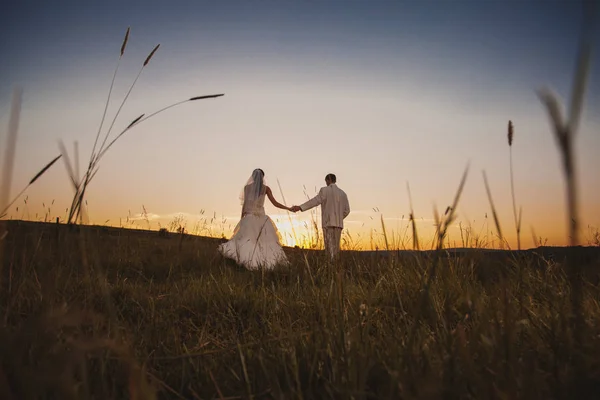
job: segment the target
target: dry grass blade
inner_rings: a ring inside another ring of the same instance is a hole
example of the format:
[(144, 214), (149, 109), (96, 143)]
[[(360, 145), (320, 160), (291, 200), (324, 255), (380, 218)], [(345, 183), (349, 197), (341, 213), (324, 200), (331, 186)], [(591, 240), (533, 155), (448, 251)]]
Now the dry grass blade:
[[(291, 215), (289, 211), (287, 211), (287, 213), (291, 228), (294, 240), (294, 243), (298, 243), (297, 237), (296, 234), (293, 223), (292, 222)], [(283, 204), (287, 206), (286, 200), (281, 187), (280, 182), (277, 177), (277, 183), (280, 191), (281, 197), (282, 195)]]
[(455, 216), (455, 211), (457, 207), (461, 195), (464, 188), (470, 167), (470, 163), (467, 163), (467, 164), (464, 171), (458, 188), (456, 193), (452, 204), (450, 208), (449, 218)]
[(440, 220), (439, 216), (435, 217), (438, 219), (440, 226), (438, 229), (438, 250), (441, 250), (443, 247), (443, 242), (446, 236), (448, 228), (454, 221), (456, 217), (456, 209), (465, 185), (468, 174), (470, 167), (470, 163), (467, 163), (464, 171), (458, 188), (453, 201), (452, 205), (447, 208), (445, 212), (444, 216), (442, 220)]
[(522, 207), (519, 207), (519, 211), (518, 216), (516, 223), (516, 230), (517, 236), (518, 250), (521, 250), (521, 238), (520, 240), (522, 221)]
[[(452, 205), (447, 211), (446, 215), (441, 222), (436, 210), (435, 212), (436, 218), (439, 222), (441, 226), (438, 233), (438, 247), (434, 257), (431, 261), (425, 284), (421, 283), (423, 288), (421, 294), (418, 307), (418, 315), (423, 315), (429, 294), (430, 287), (436, 275), (437, 268), (439, 261), (445, 235), (446, 235), (447, 227), (454, 221), (456, 209), (466, 181), (470, 167), (470, 163), (468, 163), (464, 171)], [(409, 334), (407, 344), (409, 351), (412, 351), (412, 346), (416, 336), (417, 328), (418, 324), (414, 324)], [(421, 277), (421, 282), (425, 279), (425, 274)]]
[(545, 105), (548, 111), (562, 158), (563, 172), (565, 176), (567, 188), (567, 204), (568, 212), (569, 240), (572, 246), (578, 245), (577, 208), (577, 190), (576, 186), (575, 165), (573, 150), (573, 132), (569, 131), (569, 126), (565, 125), (558, 111), (559, 104), (557, 98), (550, 90), (546, 89), (538, 93), (541, 100)]
[(76, 192), (78, 190), (79, 184), (78, 180), (76, 178), (68, 153), (64, 144), (62, 140), (59, 140), (58, 146), (62, 156), (63, 156), (63, 161), (67, 170), (69, 177), (70, 178)]
[(240, 360), (242, 367), (243, 374), (247, 392), (248, 400), (252, 399), (252, 392), (250, 384), (249, 376), (247, 370), (245, 358), (242, 349), (241, 345), (238, 340), (237, 345), (237, 347)]
[[(557, 99), (547, 91), (542, 91), (539, 96), (548, 110), (559, 145), (559, 151), (562, 157), (563, 172), (566, 182), (567, 212), (569, 231), (569, 242), (572, 247), (579, 245), (578, 190), (577, 186), (576, 159), (574, 144), (574, 139), (580, 120), (591, 62), (592, 50), (593, 26), (597, 11), (595, 2), (583, 2), (584, 21), (582, 25), (570, 106), (569, 119), (566, 123), (561, 119), (557, 117)], [(587, 327), (583, 314), (583, 283), (581, 262), (573, 252), (567, 258), (569, 277), (572, 318), (571, 323), (576, 350), (575, 363), (575, 375), (582, 376), (581, 371), (584, 366), (581, 359), (582, 343)]]
[(69, 215), (68, 222), (70, 223), (78, 219), (82, 220), (86, 214), (83, 208), (84, 200), (85, 193), (89, 183), (95, 174), (95, 171), (92, 175), (92, 170), (88, 169), (85, 179), (82, 182), (79, 187), (79, 189), (75, 196)]
[(494, 204), (493, 199), (485, 170), (483, 170), (482, 173), (487, 195), (490, 205), (494, 221), (497, 231), (500, 242), (502, 248), (504, 244), (504, 239), (496, 209)]
[[(579, 242), (578, 237), (577, 194), (574, 151), (573, 146), (574, 137), (579, 124), (589, 72), (591, 64), (592, 46), (590, 35), (591, 28), (584, 26), (579, 51), (571, 100), (569, 119), (567, 123), (563, 120), (557, 98), (549, 89), (540, 90), (537, 94), (548, 111), (562, 157), (564, 173), (567, 185), (568, 219), (570, 228), (569, 237), (572, 246), (576, 246)], [(592, 20), (587, 20), (589, 26)]]
[(155, 47), (147, 57), (144, 62), (143, 64), (144, 68), (149, 62), (152, 58), (160, 46), (160, 44), (159, 44), (155, 46)]
[(223, 400), (224, 397), (211, 371), (209, 371), (209, 375), (214, 385), (216, 390), (219, 397), (219, 399)]
[(79, 182), (80, 172), (79, 168), (80, 164), (79, 159), (79, 148), (78, 143), (76, 140), (74, 143), (74, 150), (75, 166), (74, 164), (75, 170), (75, 177), (78, 182)]
[(530, 230), (531, 228), (531, 233), (534, 245), (536, 248), (541, 246), (541, 244), (538, 240), (538, 238), (534, 228), (531, 225)]
[(74, 217), (80, 215), (80, 208), (83, 203), (83, 199), (87, 186), (92, 178), (93, 177), (92, 172), (95, 165), (89, 165), (84, 177), (76, 186), (75, 190), (75, 194), (72, 200), (71, 206), (69, 210), (68, 223), (72, 223)]
[(386, 250), (386, 251), (390, 251), (390, 249), (387, 232), (383, 216), (383, 214), (380, 215), (380, 220), (382, 229), (382, 233), (384, 238), (384, 242)]
[[(437, 211), (437, 207), (434, 203), (433, 208), (434, 221), (436, 229), (435, 228), (434, 236), (438, 237), (439, 239), (440, 231), (442, 229), (440, 215), (439, 217), (439, 212)], [(432, 240), (432, 250), (435, 245), (436, 245)]]
[(552, 124), (556, 139), (561, 146), (567, 133), (564, 130), (563, 115), (561, 109), (560, 104), (556, 96), (553, 91), (548, 88), (545, 88), (538, 91), (537, 94), (540, 100), (546, 107), (548, 111), (550, 119)]

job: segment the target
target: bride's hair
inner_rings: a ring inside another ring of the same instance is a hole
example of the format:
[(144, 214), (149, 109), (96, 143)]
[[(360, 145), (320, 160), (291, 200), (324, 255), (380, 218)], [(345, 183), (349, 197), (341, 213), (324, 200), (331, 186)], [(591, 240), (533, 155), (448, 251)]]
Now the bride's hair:
[(258, 168), (254, 170), (255, 174), (253, 173), (254, 178), (255, 176), (256, 182), (256, 188), (257, 194), (261, 194), (264, 188), (264, 175), (265, 175), (263, 170), (259, 168)]

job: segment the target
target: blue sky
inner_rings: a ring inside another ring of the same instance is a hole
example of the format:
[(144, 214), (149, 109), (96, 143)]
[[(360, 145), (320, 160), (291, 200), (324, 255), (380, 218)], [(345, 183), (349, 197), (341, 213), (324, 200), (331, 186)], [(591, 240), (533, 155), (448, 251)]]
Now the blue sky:
[[(89, 155), (125, 30), (131, 26), (130, 40), (119, 71), (109, 113), (110, 118), (146, 56), (158, 42), (162, 45), (143, 73), (115, 127), (124, 127), (138, 115), (194, 95), (225, 92), (225, 98), (175, 108), (127, 134), (104, 160), (89, 197), (91, 218), (101, 221), (140, 212), (142, 204), (157, 216), (184, 213), (194, 215), (204, 208), (235, 219), (239, 213), (237, 194), (254, 167), (263, 167), (277, 195), (279, 178), (288, 204), (304, 201), (304, 184), (311, 195), (328, 172), (335, 172), (350, 198), (352, 209), (348, 227), (370, 229), (367, 211), (377, 206), (389, 219), (407, 214), (406, 180), (410, 182), (417, 215), (430, 219), (434, 201), (442, 210), (452, 198), (466, 162), (471, 161), (471, 172), (459, 216), (480, 226), (488, 208), (480, 172), (486, 168), (507, 231), (511, 225), (506, 124), (512, 118), (516, 129), (514, 152), (517, 198), (524, 207), (524, 221), (558, 243), (564, 239), (564, 203), (559, 159), (545, 113), (535, 95), (535, 89), (547, 84), (568, 100), (582, 15), (577, 1), (438, 1), (324, 1), (114, 2), (15, 2), (0, 18), (0, 126), (7, 126), (11, 89), (16, 83), (25, 89), (15, 175), (15, 191), (58, 151), (57, 140), (78, 141), (84, 157)], [(600, 225), (597, 154), (600, 143), (598, 113), (600, 86), (598, 62), (593, 64), (584, 118), (578, 142), (584, 224)], [(64, 168), (60, 165), (28, 192), (32, 205), (53, 200), (68, 207), (70, 190)]]

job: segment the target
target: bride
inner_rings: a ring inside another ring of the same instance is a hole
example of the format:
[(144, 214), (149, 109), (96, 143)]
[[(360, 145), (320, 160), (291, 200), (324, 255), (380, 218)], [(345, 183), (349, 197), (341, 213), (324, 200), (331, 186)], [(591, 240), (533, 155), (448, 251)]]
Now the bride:
[(271, 189), (265, 183), (263, 169), (255, 169), (243, 189), (240, 196), (242, 207), (241, 219), (234, 230), (233, 235), (229, 241), (220, 245), (218, 250), (224, 257), (232, 259), (249, 270), (255, 270), (260, 268), (272, 269), (279, 264), (289, 264), (280, 242), (281, 238), (273, 221), (265, 214), (264, 203), (266, 195), (275, 207), (291, 211), (291, 209), (281, 204), (274, 199)]

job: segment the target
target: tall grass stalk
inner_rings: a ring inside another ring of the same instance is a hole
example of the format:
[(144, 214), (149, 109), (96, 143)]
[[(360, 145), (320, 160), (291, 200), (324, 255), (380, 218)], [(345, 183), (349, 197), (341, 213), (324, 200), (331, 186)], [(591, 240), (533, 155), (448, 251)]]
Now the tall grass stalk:
[[(462, 175), (461, 180), (453, 201), (452, 205), (447, 208), (443, 218), (440, 219), (435, 208), (434, 211), (436, 222), (438, 226), (437, 235), (437, 250), (434, 257), (431, 261), (427, 274), (423, 274), (421, 278), (425, 283), (421, 285), (422, 289), (419, 303), (417, 309), (417, 315), (423, 315), (430, 293), (431, 285), (435, 277), (445, 236), (446, 236), (448, 227), (453, 223), (456, 217), (456, 210), (468, 175), (469, 167), (468, 163)], [(409, 336), (408, 341), (408, 349), (412, 352), (412, 346), (417, 332), (418, 324), (414, 324)]]
[(456, 218), (456, 208), (465, 185), (469, 170), (470, 164), (467, 164), (464, 171), (458, 188), (453, 201), (452, 205), (446, 208), (444, 215), (441, 220), (437, 215), (437, 210), (434, 209), (435, 212), (434, 215), (436, 219), (436, 224), (438, 225), (437, 244), (437, 250), (442, 250), (444, 240), (447, 235), (448, 228), (452, 225)]
[[(583, 20), (578, 49), (568, 119), (564, 120), (558, 98), (550, 89), (545, 88), (538, 91), (538, 96), (548, 112), (555, 139), (562, 161), (562, 168), (566, 186), (567, 213), (569, 232), (569, 242), (572, 247), (579, 245), (578, 189), (576, 167), (575, 138), (582, 114), (587, 83), (591, 67), (594, 29), (597, 17), (597, 2), (588, 2), (584, 1), (582, 10), (583, 14)], [(572, 254), (569, 258), (569, 273), (572, 315), (572, 328), (578, 351), (582, 351), (582, 339), (585, 334), (586, 326), (582, 310), (583, 292), (583, 284), (581, 274), (581, 261)], [(581, 362), (577, 362), (576, 367), (579, 371), (582, 367)], [(581, 353), (577, 354), (577, 360), (581, 360)]]
[(485, 187), (488, 199), (491, 209), (494, 221), (495, 227), (496, 225), (497, 234), (500, 244), (500, 249), (504, 248), (504, 244), (505, 242), (500, 223), (495, 206), (493, 200), (487, 177), (485, 170), (483, 170), (482, 173)]
[(517, 216), (517, 211), (515, 194), (514, 187), (513, 164), (513, 160), (512, 147), (514, 136), (514, 127), (511, 120), (508, 124), (508, 131), (507, 136), (509, 148), (510, 177), (512, 202), (513, 208), (514, 220), (517, 238), (517, 249), (521, 251), (521, 239), (520, 235), (521, 231), (522, 209), (523, 208), (519, 207), (519, 211)]
[(389, 244), (387, 232), (383, 216), (383, 214), (381, 214), (380, 217), (380, 221), (382, 230), (382, 234), (384, 239), (384, 243), (385, 245), (386, 251), (390, 251), (391, 249), (390, 245)]
[[(294, 240), (294, 244), (298, 244), (297, 236), (296, 233), (291, 216), (290, 212), (288, 210), (287, 213)], [(277, 182), (283, 202), (283, 203), (286, 207), (287, 205), (285, 198), (280, 182), (277, 177)]]
[[(105, 135), (102, 143), (98, 152), (101, 153), (111, 132), (118, 117), (123, 107), (130, 95), (137, 82), (143, 71), (148, 64), (150, 60), (161, 44), (157, 44), (148, 56), (142, 65), (136, 77), (129, 88), (117, 111), (114, 116), (110, 126)], [(92, 154), (90, 162), (94, 164), (94, 158), (98, 154)], [(129, 32), (128, 28), (127, 35)], [(121, 53), (121, 57), (123, 53)]]
[[(128, 27), (121, 47), (118, 61), (114, 72), (99, 128), (94, 143), (87, 168), (81, 178), (79, 175), (79, 167), (78, 154), (75, 155), (75, 166), (72, 165), (65, 146), (60, 141), (59, 146), (70, 179), (73, 185), (75, 192), (69, 210), (68, 219), (68, 223), (73, 223), (78, 220), (82, 223), (84, 216), (84, 200), (87, 188), (98, 171), (99, 167), (99, 162), (106, 153), (115, 143), (120, 138), (127, 132), (134, 127), (154, 116), (162, 112), (187, 102), (205, 99), (221, 97), (224, 94), (218, 94), (193, 97), (170, 105), (159, 110), (147, 116), (143, 114), (135, 119), (113, 139), (109, 141), (110, 134), (119, 115), (143, 71), (147, 66), (161, 44), (156, 45), (146, 58), (143, 63), (137, 75), (132, 83), (113, 118), (111, 123), (99, 147), (98, 145), (106, 115), (118, 69), (129, 39), (130, 29)], [(77, 146), (75, 152), (78, 153)]]
[[(19, 87), (14, 87), (11, 101), (11, 110), (9, 120), (7, 136), (7, 142), (4, 154), (4, 159), (2, 175), (2, 181), (0, 185), (0, 210), (4, 210), (0, 214), (1, 219), (10, 206), (9, 202), (12, 179), (18, 132), (22, 99), (22, 89)], [(8, 231), (2, 223), (0, 229), (0, 284), (4, 274), (4, 240), (8, 234)]]
[(130, 27), (128, 27), (122, 44), (120, 54), (114, 71), (109, 90), (103, 113), (97, 134), (95, 139), (90, 158), (90, 164), (93, 159), (98, 141), (100, 136), (106, 115), (110, 101), (112, 91), (116, 77), (122, 58), (124, 54), (129, 37)]
[(411, 224), (412, 228), (413, 248), (415, 250), (420, 250), (419, 242), (418, 237), (416, 223), (415, 219), (411, 193), (409, 184), (407, 181), (406, 186), (407, 184), (407, 190), (409, 201), (410, 212), (409, 217)]
[(10, 196), (10, 192), (12, 184), (12, 178), (14, 166), (19, 125), (22, 99), (22, 89), (19, 87), (15, 87), (13, 91), (7, 136), (7, 141), (4, 153), (4, 159), (2, 175), (2, 181), (0, 199), (0, 209), (4, 210), (8, 203)]

